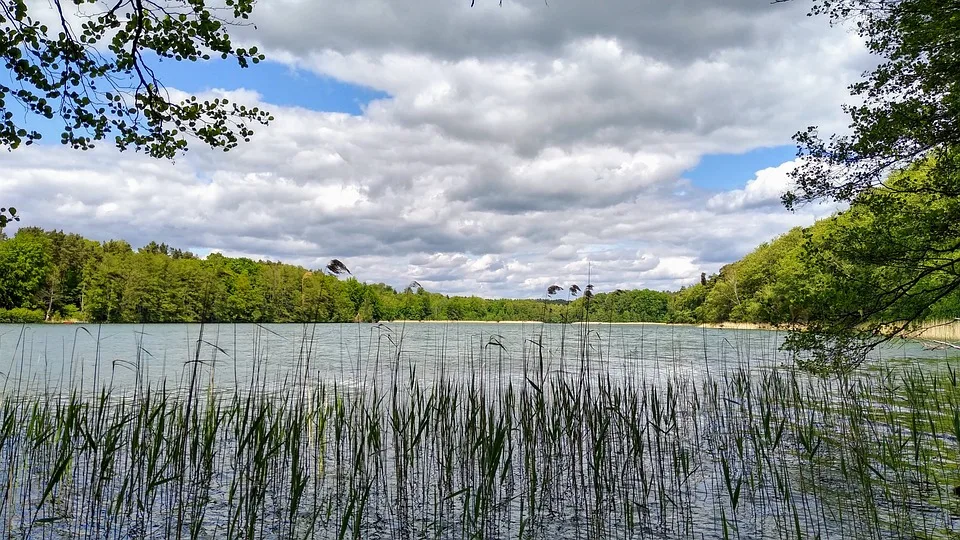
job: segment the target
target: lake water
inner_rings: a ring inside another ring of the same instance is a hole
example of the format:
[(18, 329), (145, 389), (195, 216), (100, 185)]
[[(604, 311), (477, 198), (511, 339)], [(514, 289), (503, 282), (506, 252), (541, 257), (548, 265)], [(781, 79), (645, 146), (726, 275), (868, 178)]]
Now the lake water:
[[(522, 380), (527, 372), (586, 371), (639, 381), (678, 376), (696, 378), (732, 367), (757, 368), (792, 364), (791, 354), (778, 350), (785, 334), (781, 331), (714, 329), (689, 326), (598, 324), (589, 326), (544, 324), (398, 323), (394, 324), (265, 324), (67, 325), (0, 325), (0, 369), (4, 391), (50, 392), (76, 389), (85, 392), (106, 386), (122, 391), (136, 384), (165, 384), (170, 388), (186, 385), (195, 368), (198, 379), (223, 391), (325, 381), (348, 387), (390, 381), (397, 371), (422, 379), (482, 377), (486, 383)], [(872, 359), (909, 358), (944, 359), (950, 352), (925, 350), (919, 343), (900, 340), (874, 351)]]

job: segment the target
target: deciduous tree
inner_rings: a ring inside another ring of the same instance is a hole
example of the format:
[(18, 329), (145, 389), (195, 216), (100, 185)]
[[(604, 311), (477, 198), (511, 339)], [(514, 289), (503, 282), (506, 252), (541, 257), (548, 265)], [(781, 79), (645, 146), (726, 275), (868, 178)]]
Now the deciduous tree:
[[(194, 96), (183, 97), (166, 89), (157, 72), (158, 61), (200, 62), (215, 58), (232, 59), (242, 68), (265, 59), (255, 46), (247, 48), (234, 43), (228, 32), (231, 26), (246, 24), (256, 0), (225, 0), (221, 5), (201, 0), (51, 0), (49, 4), (19, 0), (0, 0), (0, 59), (8, 73), (0, 79), (0, 149), (14, 149), (42, 138), (37, 122), (55, 122), (60, 128), (60, 141), (76, 149), (89, 149), (99, 141), (110, 140), (119, 150), (133, 149), (157, 158), (172, 158), (196, 141), (226, 151), (251, 138), (254, 124), (265, 124), (273, 118), (265, 111), (222, 98), (200, 99)], [(0, 229), (16, 216), (13, 207), (0, 211)]]
[[(832, 22), (852, 26), (882, 62), (850, 88), (858, 104), (844, 107), (850, 119), (850, 134), (822, 136), (814, 126), (796, 135), (803, 164), (791, 175), (797, 187), (784, 195), (783, 202), (790, 210), (809, 202), (826, 199), (851, 203), (851, 218), (825, 243), (811, 245), (830, 252), (819, 257), (833, 266), (837, 279), (838, 303), (806, 331), (792, 335), (787, 345), (817, 352), (819, 363), (844, 369), (857, 365), (868, 350), (928, 314), (933, 303), (960, 288), (960, 230), (957, 226), (960, 201), (960, 37), (960, 0), (816, 0), (810, 15), (826, 15)], [(856, 309), (844, 298), (860, 301)]]

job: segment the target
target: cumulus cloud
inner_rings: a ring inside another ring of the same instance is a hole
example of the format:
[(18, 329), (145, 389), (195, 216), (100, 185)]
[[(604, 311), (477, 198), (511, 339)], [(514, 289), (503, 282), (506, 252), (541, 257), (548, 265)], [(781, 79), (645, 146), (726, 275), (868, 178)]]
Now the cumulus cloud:
[(707, 201), (707, 209), (723, 212), (731, 212), (750, 208), (775, 207), (780, 205), (782, 195), (793, 187), (788, 175), (801, 164), (801, 160), (797, 159), (774, 167), (766, 168), (757, 172), (755, 178), (749, 180), (743, 189), (737, 189), (715, 195)]
[(16, 202), (27, 224), (75, 231), (98, 239), (125, 238), (136, 246), (155, 240), (205, 253), (216, 251), (321, 267), (330, 257), (343, 258), (358, 277), (402, 287), (415, 279), (431, 290), (492, 296), (540, 296), (549, 284), (585, 283), (588, 270), (599, 290), (641, 287), (672, 289), (692, 282), (790, 227), (810, 223), (830, 208), (816, 207), (789, 214), (777, 204), (793, 161), (762, 170), (742, 188), (720, 193), (691, 185), (682, 175), (706, 153), (729, 153), (787, 143), (792, 133), (810, 123), (841, 130), (846, 87), (871, 61), (855, 36), (804, 16), (801, 2), (773, 6), (765, 0), (663, 2), (616, 0), (599, 4), (534, 0), (479, 1), (473, 10), (464, 2), (433, 0), (404, 5), (378, 0), (351, 2), (279, 0), (257, 8), (253, 27), (238, 28), (238, 39), (257, 42), (270, 58), (329, 77), (386, 91), (389, 97), (372, 102), (358, 116), (264, 103), (256, 88), (215, 90), (235, 100), (268, 108), (277, 120), (257, 133), (253, 142), (227, 154), (198, 146), (172, 164), (104, 148), (82, 153), (54, 146), (34, 146), (3, 155), (0, 200)]
[[(388, 90), (392, 98), (374, 102), (366, 110), (367, 117), (408, 126), (432, 126), (454, 139), (509, 145), (528, 157), (549, 147), (580, 144), (611, 145), (628, 149), (676, 153), (737, 152), (765, 145), (784, 144), (797, 129), (797, 122), (816, 120), (831, 129), (843, 129), (837, 122), (837, 107), (846, 94), (845, 84), (857, 74), (849, 59), (863, 56), (862, 43), (840, 31), (841, 39), (790, 34), (767, 50), (718, 49), (708, 56), (676, 65), (629, 48), (623, 36), (585, 38), (568, 44), (549, 56), (527, 55), (441, 61), (427, 54), (393, 53), (378, 55), (365, 51), (346, 54), (332, 50), (313, 51), (297, 63), (324, 75)], [(808, 49), (809, 53), (797, 58), (795, 50)]]

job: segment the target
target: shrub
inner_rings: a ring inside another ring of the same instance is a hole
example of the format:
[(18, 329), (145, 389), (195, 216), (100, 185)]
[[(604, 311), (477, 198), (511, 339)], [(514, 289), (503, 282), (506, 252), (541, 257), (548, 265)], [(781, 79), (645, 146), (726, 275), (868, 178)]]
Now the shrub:
[(79, 308), (72, 304), (67, 304), (61, 308), (58, 314), (57, 320), (64, 321), (75, 321), (80, 319), (81, 314)]
[(0, 323), (40, 323), (44, 322), (45, 316), (43, 310), (33, 310), (25, 308), (14, 308), (9, 310), (0, 308)]

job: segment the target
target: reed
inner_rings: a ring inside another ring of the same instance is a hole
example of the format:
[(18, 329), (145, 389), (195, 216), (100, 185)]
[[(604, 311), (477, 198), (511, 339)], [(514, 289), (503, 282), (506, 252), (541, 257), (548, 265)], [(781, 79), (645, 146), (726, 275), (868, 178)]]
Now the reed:
[[(738, 359), (697, 379), (671, 370), (665, 359), (656, 379), (603, 370), (608, 330), (587, 324), (577, 332), (578, 344), (563, 351), (542, 332), (525, 347), (522, 374), (504, 373), (505, 337), (480, 336), (475, 349), (460, 351), (467, 375), (437, 369), (430, 378), (402, 360), (403, 329), (372, 328), (367, 361), (340, 380), (322, 382), (310, 377), (313, 328), (307, 325), (295, 365), (299, 380), (269, 380), (270, 357), (257, 353), (248, 383), (214, 380), (212, 366), (227, 354), (214, 337), (201, 333), (185, 366), (186, 385), (137, 377), (135, 385), (122, 391), (100, 380), (100, 386), (35, 392), (11, 385), (0, 400), (0, 522), (10, 538), (521, 538), (853, 538), (956, 538), (960, 508), (960, 377), (949, 363), (890, 363), (841, 379), (819, 379), (788, 368), (755, 367), (758, 352), (733, 341), (724, 349)], [(579, 371), (550, 369), (570, 349), (580, 351)], [(129, 368), (145, 369), (136, 358)]]

